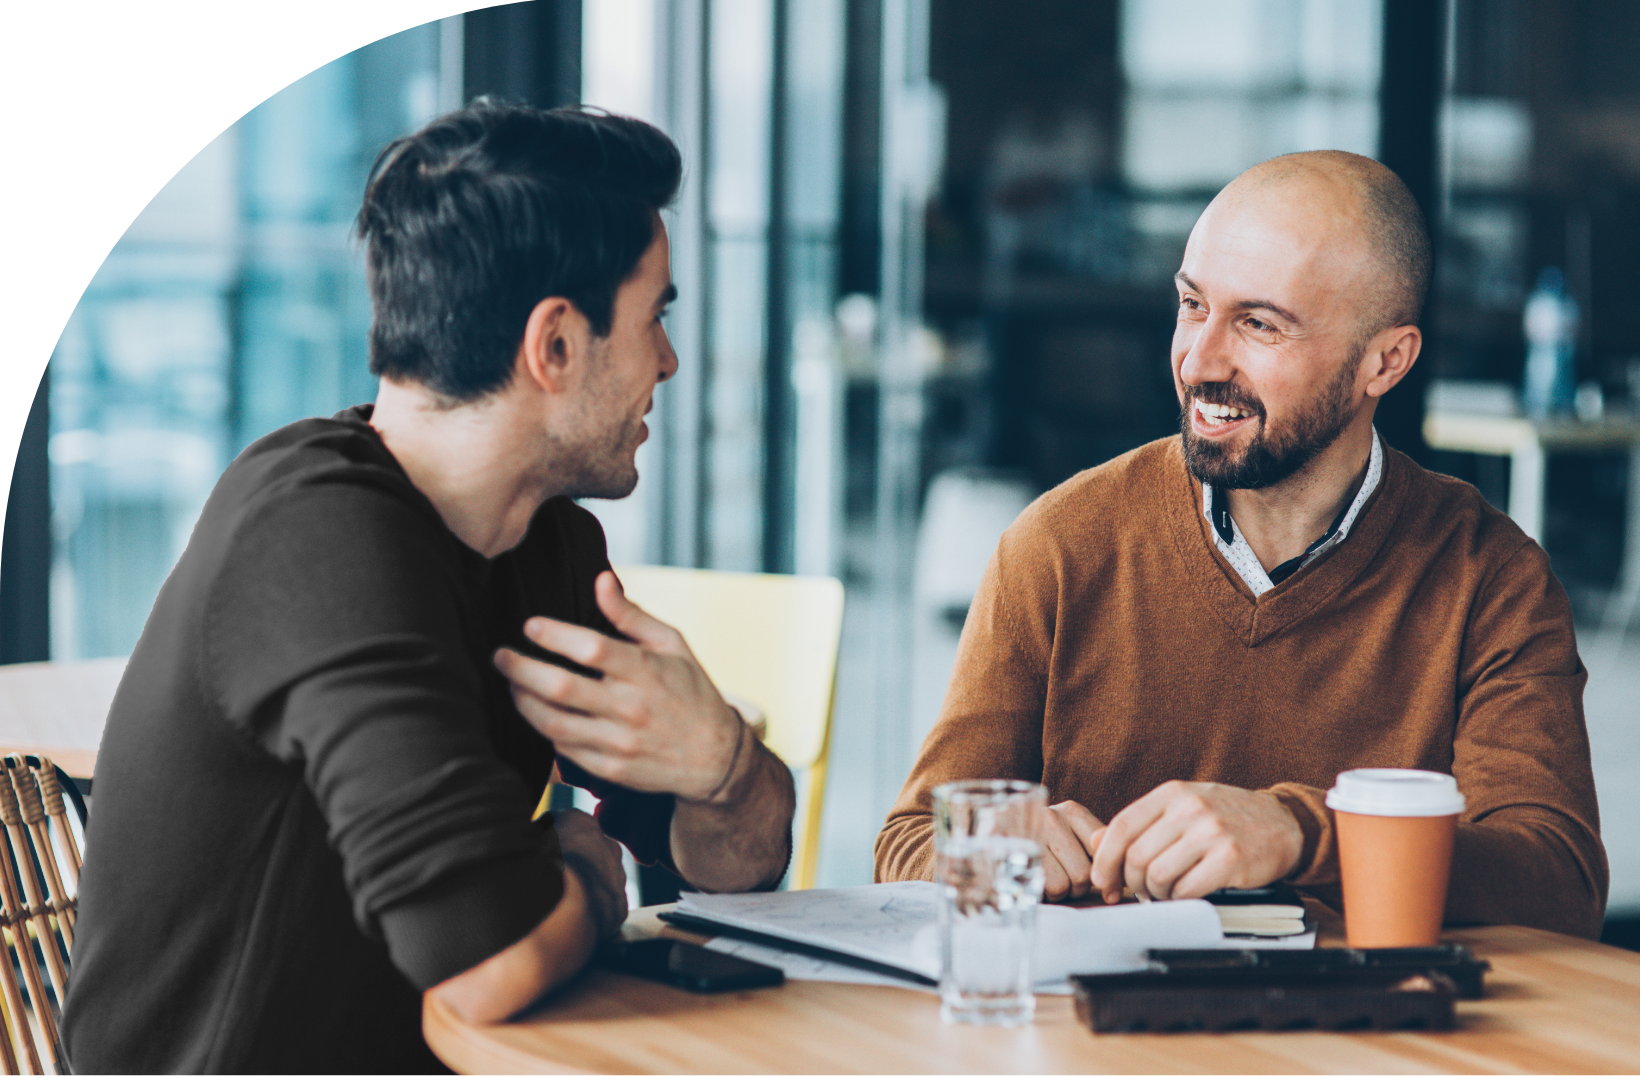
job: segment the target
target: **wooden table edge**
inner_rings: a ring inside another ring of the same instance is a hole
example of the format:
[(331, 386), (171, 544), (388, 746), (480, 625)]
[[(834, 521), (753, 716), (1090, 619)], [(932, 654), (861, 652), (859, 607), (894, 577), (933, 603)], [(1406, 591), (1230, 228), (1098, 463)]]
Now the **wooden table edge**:
[(435, 1055), (455, 1072), (480, 1073), (546, 1073), (587, 1074), (593, 1070), (558, 1064), (540, 1054), (516, 1049), (490, 1038), (472, 1034), (475, 1029), (460, 1019), (442, 1002), (424, 993), (422, 1026), (423, 1036)]
[[(537, 1049), (521, 1048), (508, 1042), (510, 1025), (498, 1025), (499, 1036), (490, 1029), (467, 1025), (444, 1005), (424, 999), (423, 1033), (431, 1049), (446, 1064), (457, 1072), (576, 1073), (626, 1070), (618, 1066), (607, 1069), (579, 1067)], [(1497, 960), (1538, 962), (1545, 956), (1562, 972), (1569, 971), (1593, 953), (1628, 964), (1640, 961), (1640, 955), (1586, 939), (1535, 928), (1515, 926), (1475, 926), (1449, 928), (1443, 932), (1443, 940), (1477, 949), (1477, 955), (1493, 960), (1494, 974), (1500, 971)], [(676, 930), (655, 917), (669, 905), (635, 909), (622, 932), (629, 937), (651, 937), (662, 934), (704, 941), (704, 937)], [(1454, 1057), (1449, 1065), (1438, 1064), (1419, 1071), (1570, 1071), (1564, 1065), (1538, 1058), (1539, 1065), (1528, 1061), (1474, 1069), (1473, 1058)], [(1178, 1066), (1101, 1068), (1096, 1062), (1090, 1071), (1200, 1071), (1200, 1058), (1183, 1060)], [(1341, 944), (1342, 922), (1331, 910), (1321, 909), (1323, 944)], [(1312, 1068), (1301, 1064), (1291, 1071), (1356, 1071), (1347, 1061), (1343, 1067), (1323, 1065)], [(1635, 1066), (1618, 1066), (1610, 1071), (1640, 1070), (1640, 1044), (1635, 1045)], [(1069, 998), (1044, 999), (1050, 1009), (1069, 1004)], [(1509, 1003), (1510, 986), (1499, 996), (1489, 996), (1489, 1001)], [(926, 1071), (980, 1071), (980, 1069), (943, 1067)], [(1464, 1031), (1427, 1033), (1441, 1039)], [(793, 1071), (822, 1071), (799, 1063)], [(519, 1032), (527, 1035), (528, 1015), (520, 1023)], [(1626, 974), (1620, 977), (1629, 982), (1640, 980), (1640, 975)], [(572, 991), (581, 988), (573, 981), (562, 988)], [(841, 984), (811, 984), (832, 989)], [(1518, 970), (1503, 976), (1504, 981), (1519, 974)], [(582, 1057), (579, 1065), (597, 1064)], [(1609, 1059), (1611, 1042), (1603, 1043)], [(1269, 1071), (1287, 1071), (1278, 1065)], [(1640, 1028), (1640, 1015), (1634, 1025)]]
[(70, 776), (88, 780), (92, 778), (98, 752), (93, 749), (87, 749), (0, 741), (0, 756), (14, 753), (40, 755), (48, 758)]

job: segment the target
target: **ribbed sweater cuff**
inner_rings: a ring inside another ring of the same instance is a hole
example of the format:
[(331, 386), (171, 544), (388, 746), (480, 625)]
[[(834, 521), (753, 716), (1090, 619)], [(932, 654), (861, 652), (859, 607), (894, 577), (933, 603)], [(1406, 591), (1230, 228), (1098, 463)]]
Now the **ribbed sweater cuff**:
[(1303, 844), (1297, 866), (1286, 878), (1300, 887), (1336, 883), (1338, 874), (1333, 818), (1325, 803), (1326, 791), (1297, 783), (1283, 783), (1266, 790), (1277, 798), (1292, 814), (1303, 834)]

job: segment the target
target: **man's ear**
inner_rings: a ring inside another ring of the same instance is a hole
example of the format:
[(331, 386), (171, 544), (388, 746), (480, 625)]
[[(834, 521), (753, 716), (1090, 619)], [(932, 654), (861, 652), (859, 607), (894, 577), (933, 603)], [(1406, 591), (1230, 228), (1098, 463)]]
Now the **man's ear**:
[(1367, 377), (1365, 392), (1370, 397), (1381, 397), (1407, 375), (1421, 352), (1422, 338), (1420, 329), (1413, 325), (1400, 325), (1383, 331), (1373, 338), (1362, 358), (1363, 372)]
[(527, 379), (549, 393), (557, 394), (567, 391), (585, 364), (592, 337), (590, 324), (570, 300), (557, 296), (550, 296), (538, 302), (529, 315), (515, 361), (515, 376)]

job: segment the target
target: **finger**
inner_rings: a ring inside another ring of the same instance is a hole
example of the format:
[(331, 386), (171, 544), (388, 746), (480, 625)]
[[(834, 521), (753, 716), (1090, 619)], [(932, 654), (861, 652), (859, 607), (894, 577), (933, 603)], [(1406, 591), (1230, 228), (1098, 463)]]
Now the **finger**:
[[(1173, 840), (1151, 854), (1147, 848), (1143, 854), (1142, 876), (1144, 888), (1152, 898), (1161, 900), (1178, 898), (1179, 894), (1176, 885), (1180, 878), (1196, 867), (1212, 848), (1210, 843), (1200, 840), (1192, 830), (1178, 831)], [(1150, 833), (1160, 834), (1166, 824), (1162, 822), (1152, 827)]]
[(1172, 889), (1174, 899), (1187, 899), (1205, 896), (1220, 889), (1237, 884), (1232, 876), (1235, 866), (1234, 857), (1222, 849), (1211, 849), (1174, 882)]
[(629, 760), (637, 754), (641, 741), (636, 732), (626, 724), (592, 715), (565, 710), (535, 696), (518, 694), (515, 690), (515, 704), (520, 714), (542, 735), (550, 740), (560, 752), (579, 764), (582, 753), (593, 752)]
[(1045, 816), (1041, 843), (1044, 851), (1044, 868), (1047, 873), (1051, 861), (1054, 873), (1064, 875), (1064, 881), (1052, 889), (1053, 896), (1049, 899), (1076, 898), (1085, 896), (1091, 891), (1090, 869), (1091, 863), (1082, 840), (1068, 821), (1057, 811), (1051, 808)]
[(1169, 787), (1165, 784), (1126, 807), (1115, 816), (1100, 838), (1097, 850), (1092, 859), (1091, 880), (1098, 887), (1107, 903), (1119, 902), (1124, 881), (1131, 886), (1126, 869), (1126, 861), (1131, 844), (1164, 812), (1170, 795), (1157, 795)]
[(522, 693), (538, 698), (560, 708), (586, 714), (610, 714), (616, 707), (615, 681), (610, 679), (596, 680), (505, 648), (495, 654), (495, 665), (513, 685), (515, 699)]
[(607, 676), (630, 678), (642, 660), (641, 650), (634, 644), (613, 638), (593, 629), (545, 617), (531, 617), (523, 624), (524, 633), (529, 640), (546, 650), (598, 671)]
[(1043, 826), (1042, 841), (1045, 850), (1051, 852), (1069, 877), (1069, 898), (1086, 897), (1093, 889), (1091, 878), (1091, 860), (1088, 844), (1096, 840), (1096, 835), (1102, 827), (1095, 816), (1082, 805), (1069, 801), (1049, 807)]
[(1049, 808), (1050, 812), (1068, 826), (1078, 839), (1086, 853), (1091, 857), (1093, 847), (1097, 842), (1099, 833), (1105, 828), (1104, 824), (1083, 805), (1075, 801), (1066, 800)]
[(675, 653), (687, 647), (683, 645), (682, 635), (673, 628), (649, 614), (626, 597), (623, 587), (613, 571), (604, 571), (595, 580), (595, 594), (599, 607), (614, 627), (624, 635), (642, 645), (666, 653)]
[(1053, 852), (1045, 846), (1042, 857), (1042, 864), (1044, 875), (1044, 900), (1051, 902), (1056, 902), (1067, 898), (1071, 892), (1071, 876)]
[(1136, 898), (1141, 901), (1148, 901), (1154, 898), (1145, 881), (1147, 862), (1137, 860), (1131, 847), (1123, 863), (1123, 882), (1127, 889), (1131, 890)]
[(1183, 798), (1172, 797), (1167, 809), (1154, 819), (1144, 832), (1133, 840), (1126, 853), (1124, 865), (1124, 881), (1143, 899), (1167, 899), (1167, 888), (1158, 884), (1158, 877), (1155, 872), (1155, 862), (1182, 840), (1186, 839), (1191, 820), (1180, 808)]

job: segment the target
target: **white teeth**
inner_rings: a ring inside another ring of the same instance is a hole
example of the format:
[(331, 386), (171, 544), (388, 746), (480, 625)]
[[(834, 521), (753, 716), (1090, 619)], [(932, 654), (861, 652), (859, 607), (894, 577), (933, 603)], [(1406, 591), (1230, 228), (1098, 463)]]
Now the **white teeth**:
[(1228, 421), (1249, 417), (1254, 413), (1251, 411), (1226, 405), (1209, 403), (1198, 400), (1194, 404), (1199, 414), (1211, 424), (1218, 425)]

